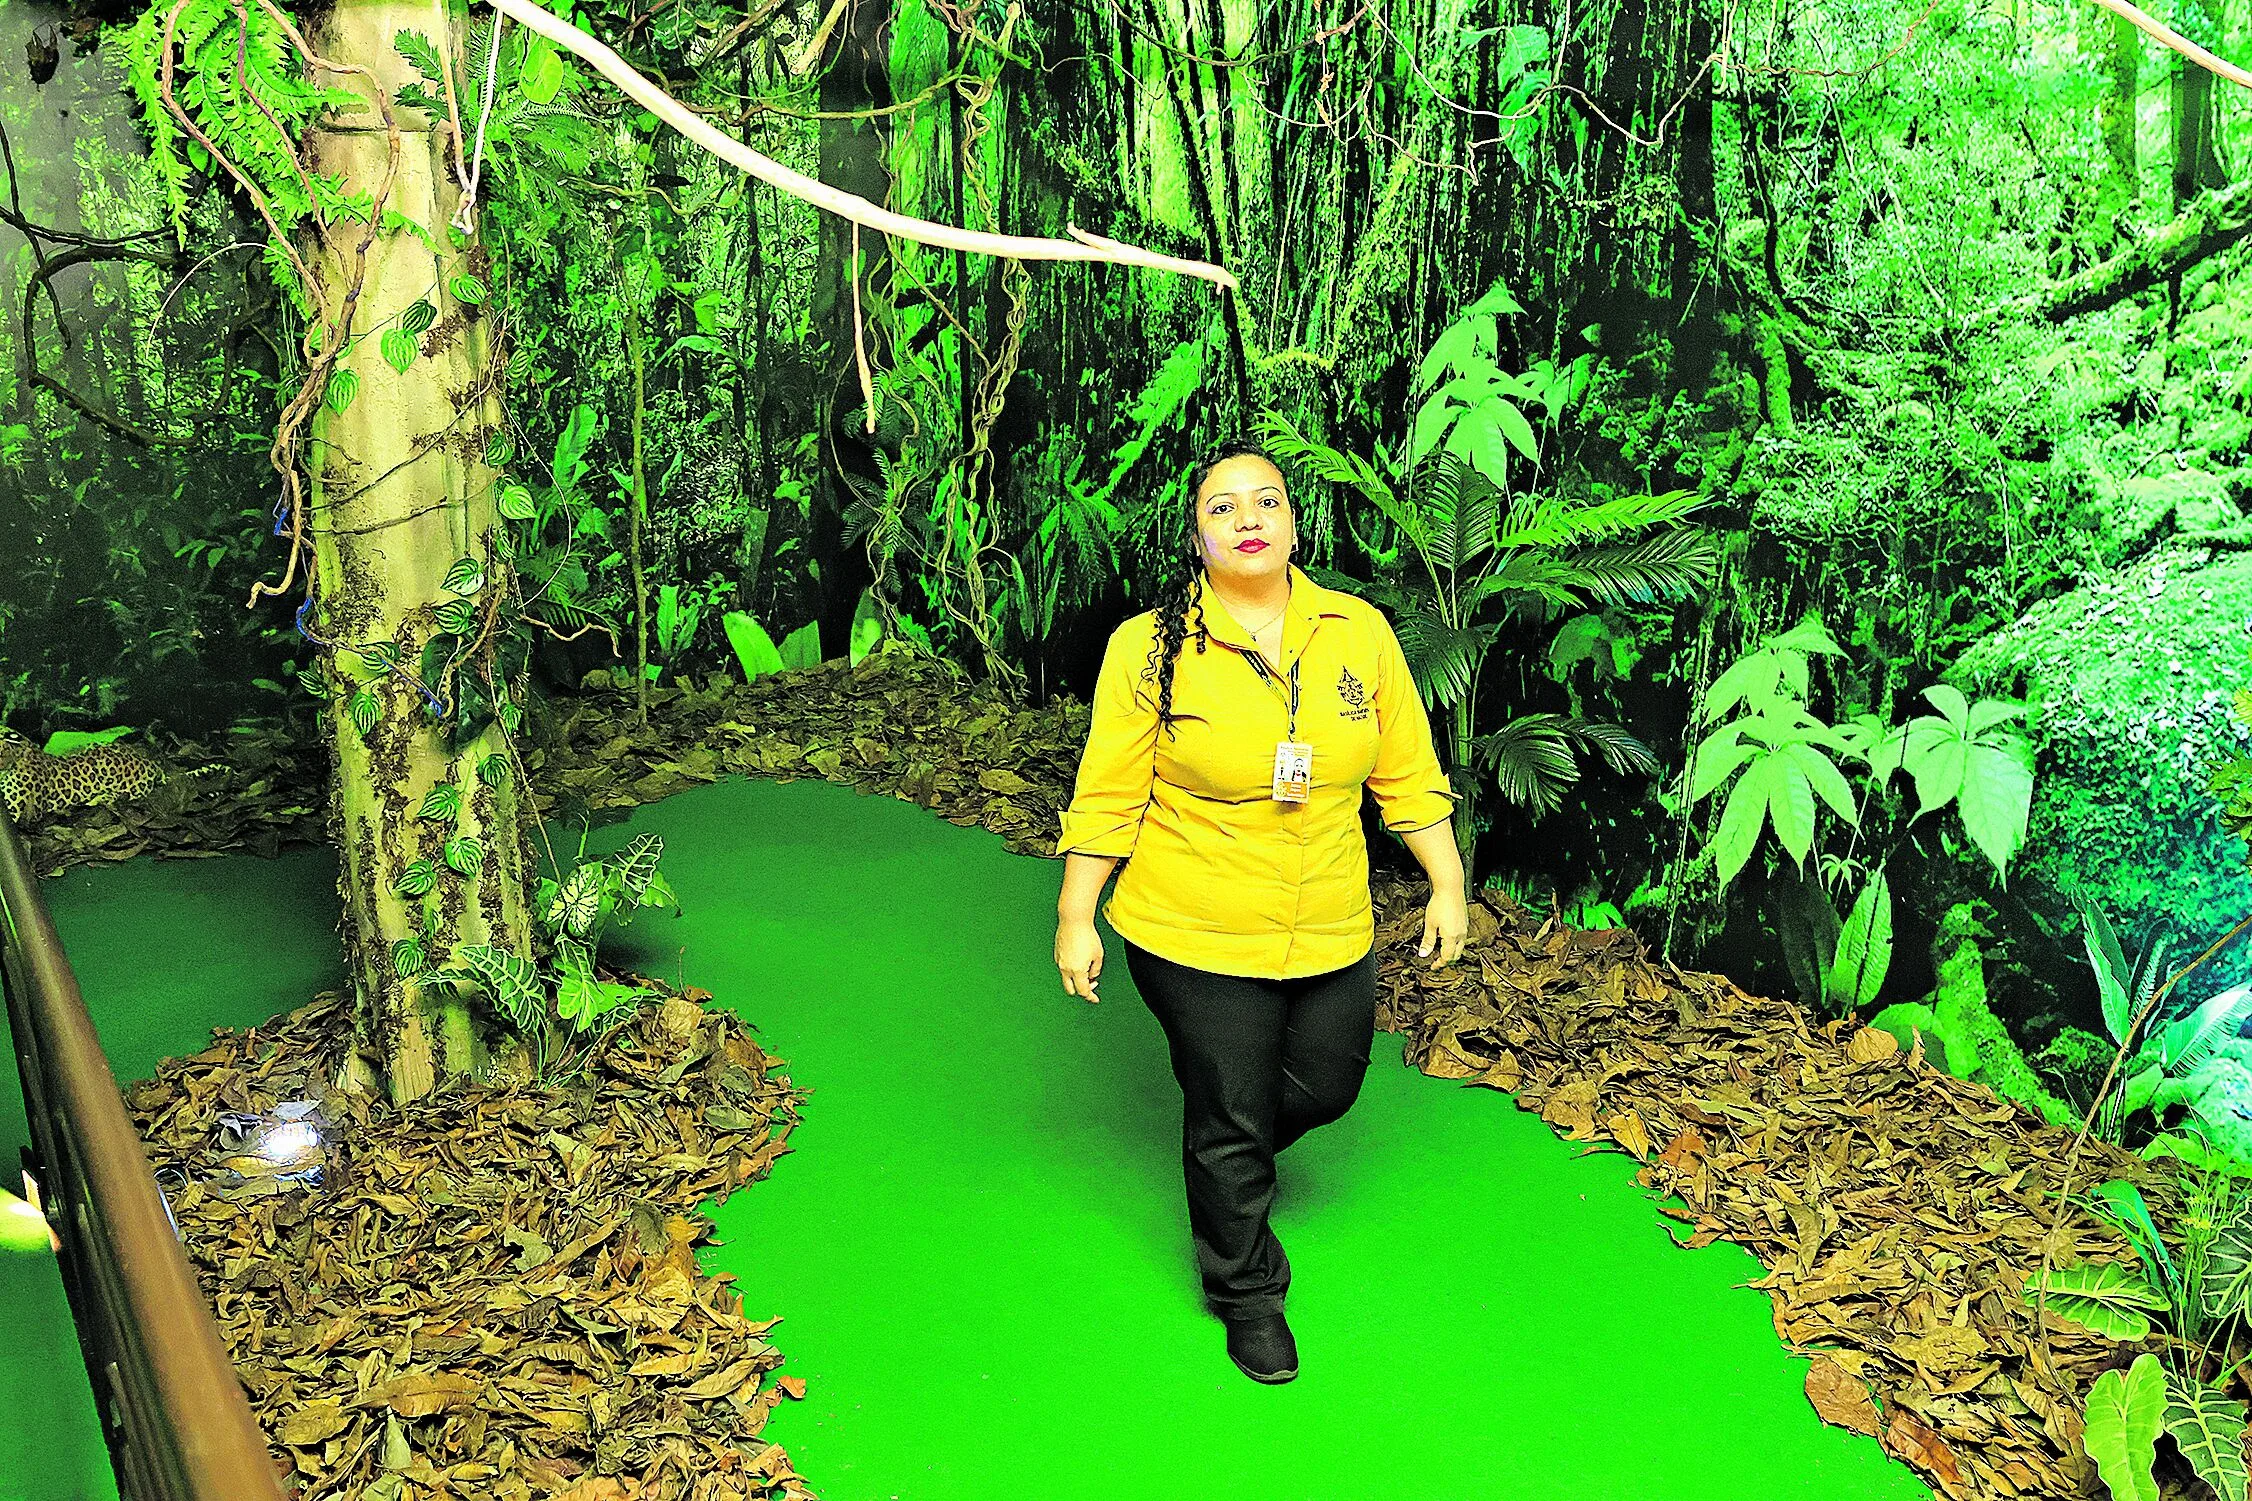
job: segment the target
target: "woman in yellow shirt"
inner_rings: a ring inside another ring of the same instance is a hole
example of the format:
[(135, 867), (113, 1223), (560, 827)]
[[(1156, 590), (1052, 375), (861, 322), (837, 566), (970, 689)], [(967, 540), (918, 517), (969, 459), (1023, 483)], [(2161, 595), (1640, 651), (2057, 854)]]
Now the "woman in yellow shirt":
[(1360, 819), (1364, 786), (1433, 883), (1419, 953), (1453, 962), (1468, 930), (1463, 871), (1451, 826), (1452, 798), (1403, 652), (1382, 613), (1358, 597), (1320, 587), (1289, 561), (1297, 535), (1281, 469), (1258, 447), (1232, 442), (1190, 475), (1192, 570), (1164, 605), (1129, 619), (1111, 635), (1098, 677), (1090, 733), (1056, 850), (1066, 858), (1055, 950), (1065, 990), (1093, 1003), (1104, 952), (1093, 914), (1111, 871), (1126, 862), (1104, 914), (1122, 938), (1135, 986), (1164, 1029), (1184, 1102), (1183, 1159), (1191, 1228), (1207, 1307), (1224, 1321), (1229, 1355), (1252, 1378), (1274, 1384), (1295, 1376), (1298, 1352), (1282, 1311), (1291, 1267), (1267, 1220), (1275, 1192), (1274, 1156), (1311, 1129), (1342, 1117), (1360, 1091), (1374, 1034), (1375, 972), (1367, 852)]

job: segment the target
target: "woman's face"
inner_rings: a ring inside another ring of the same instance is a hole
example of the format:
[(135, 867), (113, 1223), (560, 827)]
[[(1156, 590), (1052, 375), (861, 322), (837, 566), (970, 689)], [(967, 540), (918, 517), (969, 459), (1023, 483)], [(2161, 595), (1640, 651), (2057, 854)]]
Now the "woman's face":
[(1284, 491), (1283, 477), (1274, 465), (1255, 456), (1241, 454), (1216, 465), (1205, 479), (1197, 497), (1197, 546), (1205, 570), (1222, 581), (1257, 586), (1285, 574), (1295, 533), (1294, 516)]

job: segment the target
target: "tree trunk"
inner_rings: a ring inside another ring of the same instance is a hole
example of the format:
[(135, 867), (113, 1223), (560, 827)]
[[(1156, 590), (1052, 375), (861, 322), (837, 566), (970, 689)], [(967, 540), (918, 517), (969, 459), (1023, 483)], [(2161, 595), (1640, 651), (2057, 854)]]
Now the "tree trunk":
[(2184, 58), (2176, 58), (2172, 94), (2173, 156), (2172, 183), (2175, 213), (2180, 214), (2201, 192), (2228, 187), (2229, 178), (2221, 163), (2215, 131), (2214, 73)]
[(2135, 25), (2123, 17), (2090, 6), (2087, 12), (2089, 25), (2101, 28), (2105, 39), (2106, 84), (2099, 108), (2099, 122), (2110, 162), (2114, 205), (2132, 202), (2139, 194), (2137, 114), (2142, 37)]
[[(501, 415), (491, 369), (489, 320), (453, 294), (464, 275), (490, 284), (475, 237), (459, 245), (447, 227), (459, 199), (445, 133), (420, 112), (398, 109), (402, 148), (380, 229), (344, 224), (305, 244), (308, 260), (335, 306), (350, 308), (349, 346), (336, 365), (360, 383), (348, 404), (316, 414), (308, 455), (315, 600), (303, 623), (322, 650), (333, 773), (330, 827), (340, 851), (343, 936), (363, 1043), (379, 1056), (392, 1098), (409, 1101), (475, 1069), (480, 1045), (462, 997), (419, 977), (465, 943), (491, 944), (529, 961), (532, 955), (517, 761), (492, 713), (510, 713), (493, 663), (513, 575), (496, 551), (498, 474), (482, 460)], [(329, 59), (369, 67), (391, 92), (416, 77), (393, 43), (402, 29), (428, 33), (440, 16), (427, 2), (338, 0), (314, 40)], [(313, 170), (343, 173), (348, 190), (377, 191), (386, 177), (390, 138), (374, 109), (329, 117), (305, 138)], [(449, 4), (444, 35), (430, 38), (460, 78), (462, 13)], [(412, 329), (411, 309), (427, 300), (435, 315), (408, 347), (385, 333)], [(367, 96), (367, 79), (340, 80)]]

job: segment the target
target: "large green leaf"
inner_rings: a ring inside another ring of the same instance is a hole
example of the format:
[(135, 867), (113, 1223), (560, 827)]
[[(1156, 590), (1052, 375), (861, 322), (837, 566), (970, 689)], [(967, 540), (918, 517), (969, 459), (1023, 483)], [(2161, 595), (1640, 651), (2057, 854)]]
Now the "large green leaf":
[[(2047, 1311), (2110, 1339), (2136, 1343), (2148, 1336), (2151, 1326), (2149, 1314), (2165, 1310), (2165, 1299), (2146, 1279), (2129, 1268), (2113, 1263), (2091, 1263), (2050, 1269), (2044, 1306)], [(2032, 1301), (2034, 1279), (2027, 1279), (2027, 1298)]]
[(1749, 860), (1767, 819), (1768, 795), (1761, 769), (1771, 758), (1763, 757), (1748, 766), (1737, 780), (1724, 803), (1721, 819), (1712, 842), (1719, 884), (1724, 887), (1730, 883)]
[(584, 945), (566, 940), (556, 947), (557, 1012), (579, 1032), (591, 1030), (602, 1017), (640, 999), (645, 993), (633, 985), (599, 980), (594, 972), (591, 951)]
[(747, 611), (726, 611), (722, 617), (723, 629), (736, 654), (746, 682), (783, 669), (784, 664), (778, 648), (768, 634)]
[(444, 783), (433, 787), (426, 793), (417, 810), (417, 817), (427, 821), (443, 821), (452, 819), (459, 811), (463, 802), (460, 787), (452, 783)]
[(2089, 1392), (2083, 1444), (2115, 1501), (2158, 1501), (2159, 1492), (2153, 1473), (2157, 1438), (2166, 1418), (2166, 1385), (2163, 1369), (2154, 1354), (2140, 1354), (2128, 1372), (2108, 1371), (2098, 1378)]
[(2005, 744), (1972, 743), (1967, 751), (1964, 778), (1958, 797), (1958, 810), (1968, 837), (2000, 875), (2005, 875), (2009, 861), (2024, 844), (2034, 783), (2033, 757), (2029, 744), (2013, 736)]
[(778, 654), (785, 668), (808, 668), (820, 665), (821, 660), (818, 621), (810, 621), (791, 633), (778, 645)]
[(2244, 1405), (2203, 1382), (2181, 1378), (2168, 1372), (2163, 1417), (2164, 1427), (2198, 1476), (2225, 1501), (2245, 1501), (2248, 1476), (2241, 1443), (2246, 1427)]
[(856, 667), (883, 639), (883, 620), (872, 590), (863, 588), (851, 626), (848, 661)]
[(2115, 1044), (2124, 1043), (2133, 1014), (2130, 992), (2132, 973), (2117, 934), (2107, 915), (2091, 902), (2078, 902), (2084, 925), (2083, 942), (2098, 984), (2102, 1016)]
[(1803, 865), (1812, 846), (1815, 814), (1815, 796), (1808, 776), (1787, 754), (1780, 753), (1768, 756), (1746, 773), (1747, 777), (1758, 773), (1765, 783), (1769, 816), (1779, 841), (1796, 862)]
[(1874, 1002), (1889, 971), (1892, 954), (1892, 904), (1884, 871), (1878, 868), (1860, 894), (1840, 930), (1835, 957), (1824, 978), (1823, 991), (1828, 1003), (1839, 1012), (1853, 1012)]
[(637, 836), (612, 859), (611, 866), (617, 873), (621, 890), (628, 901), (637, 905), (643, 904), (643, 898), (656, 874), (663, 847), (662, 837), (650, 832)]
[(1858, 826), (1858, 813), (1850, 787), (1833, 762), (1816, 746), (1802, 739), (1781, 745), (1778, 749), (1807, 779), (1811, 787), (1838, 816), (1849, 824)]
[[(2208, 1315), (2217, 1320), (2252, 1313), (2252, 1222), (2242, 1208), (2228, 1221), (2219, 1226), (2209, 1249), (2201, 1287)], [(2176, 1154), (2195, 1162), (2201, 1160), (2208, 1170), (2242, 1172), (2242, 1164), (2213, 1160), (2221, 1156), (2196, 1137), (2179, 1133)], [(2151, 1156), (2155, 1142), (2145, 1146), (2144, 1155)]]
[(2140, 1191), (2133, 1183), (2123, 1179), (2111, 1179), (2097, 1185), (2092, 1191), (2097, 1211), (2114, 1220), (2134, 1245), (2147, 1268), (2155, 1270), (2162, 1285), (2171, 1285), (2175, 1275), (2173, 1263)]
[(559, 886), (543, 910), (543, 916), (551, 927), (558, 928), (581, 940), (590, 939), (595, 925), (599, 918), (604, 884), (604, 868), (601, 862), (587, 862), (574, 868)]
[(482, 991), (520, 1032), (535, 1031), (545, 1013), (545, 999), (537, 970), (529, 960), (489, 944), (463, 944), (454, 949), (455, 968), (440, 973), (444, 979)]
[(1715, 731), (1697, 746), (1694, 753), (1694, 768), (1689, 794), (1692, 804), (1708, 798), (1750, 761), (1765, 753), (1758, 747), (1743, 743), (1740, 724), (1730, 723)]

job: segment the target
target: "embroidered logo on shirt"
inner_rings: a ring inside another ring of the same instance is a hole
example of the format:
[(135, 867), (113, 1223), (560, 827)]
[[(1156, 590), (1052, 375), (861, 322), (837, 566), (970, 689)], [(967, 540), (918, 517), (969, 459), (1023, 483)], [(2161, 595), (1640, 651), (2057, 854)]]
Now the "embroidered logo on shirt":
[(1366, 718), (1369, 712), (1365, 686), (1345, 667), (1341, 667), (1338, 689), (1342, 701), (1346, 707), (1341, 717), (1348, 720), (1356, 721)]

